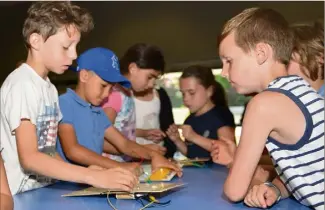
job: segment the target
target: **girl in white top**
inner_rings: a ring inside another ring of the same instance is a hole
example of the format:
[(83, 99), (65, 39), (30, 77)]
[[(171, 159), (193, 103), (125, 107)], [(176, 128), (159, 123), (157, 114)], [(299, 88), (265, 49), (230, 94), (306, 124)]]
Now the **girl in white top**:
[(134, 99), (136, 115), (136, 142), (140, 144), (158, 144), (163, 147), (163, 139), (165, 135), (160, 129), (159, 115), (160, 111), (161, 105), (158, 93), (154, 88), (150, 90), (142, 93), (137, 93), (137, 95), (133, 95)]

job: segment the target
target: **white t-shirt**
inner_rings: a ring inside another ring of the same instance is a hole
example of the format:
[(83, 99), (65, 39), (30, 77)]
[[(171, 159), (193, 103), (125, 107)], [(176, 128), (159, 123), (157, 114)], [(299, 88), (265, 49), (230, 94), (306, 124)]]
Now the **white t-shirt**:
[[(160, 99), (159, 99), (157, 91), (154, 90), (153, 95), (154, 95), (152, 100), (148, 101), (141, 100), (134, 97), (135, 106), (136, 114), (136, 128), (138, 129), (142, 129), (146, 130), (149, 129), (160, 129), (159, 115), (160, 113)], [(154, 144), (154, 142), (144, 138), (140, 137), (136, 137), (136, 142), (139, 144)], [(162, 146), (163, 146), (163, 141), (158, 144)]]
[(38, 75), (30, 66), (24, 63), (10, 74), (6, 79), (1, 87), (0, 94), (1, 115), (0, 122), (1, 131), (0, 148), (3, 149), (1, 153), (4, 163), (8, 179), (10, 189), (13, 194), (41, 187), (53, 183), (52, 179), (26, 171), (21, 166), (18, 157), (15, 134), (15, 129), (20, 126), (21, 119), (29, 119), (36, 127), (38, 150), (51, 156), (55, 154), (58, 123), (62, 118), (58, 102), (58, 93), (55, 87), (48, 78), (45, 80)]

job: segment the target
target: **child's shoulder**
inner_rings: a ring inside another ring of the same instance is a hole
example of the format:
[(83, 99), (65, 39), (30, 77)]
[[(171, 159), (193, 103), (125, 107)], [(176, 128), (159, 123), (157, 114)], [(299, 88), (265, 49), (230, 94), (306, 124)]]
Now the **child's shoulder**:
[(263, 114), (263, 116), (267, 116), (268, 115), (272, 116), (272, 113), (277, 112), (279, 112), (282, 108), (287, 107), (294, 105), (290, 99), (285, 95), (279, 92), (269, 91), (264, 91), (254, 96), (248, 103), (247, 108), (247, 112), (248, 110), (252, 110), (254, 111), (250, 113), (259, 114)]
[(37, 86), (33, 79), (33, 75), (31, 75), (30, 69), (23, 64), (22, 65), (9, 74), (3, 83), (1, 87), (1, 93), (13, 92), (24, 89), (26, 90), (31, 89), (37, 90)]

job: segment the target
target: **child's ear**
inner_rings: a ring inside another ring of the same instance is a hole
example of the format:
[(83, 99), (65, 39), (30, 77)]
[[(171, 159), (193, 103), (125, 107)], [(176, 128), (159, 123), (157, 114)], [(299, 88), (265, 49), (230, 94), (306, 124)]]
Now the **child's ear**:
[(215, 90), (214, 91), (215, 88), (212, 84), (211, 86), (207, 88), (207, 93), (209, 95), (207, 96), (211, 98)]
[(81, 69), (79, 73), (79, 78), (80, 82), (87, 82), (90, 76), (89, 73), (91, 73), (86, 70), (82, 69)]
[(130, 63), (128, 68), (129, 72), (129, 73), (133, 74), (137, 72), (138, 68), (136, 64), (137, 63), (131, 62), (133, 63)]
[(270, 47), (268, 44), (261, 42), (262, 43), (258, 43), (255, 48), (255, 53), (257, 61), (258, 64), (261, 65), (267, 61), (267, 60), (271, 54), (270, 53), (271, 48)]
[(40, 34), (36, 33), (32, 33), (29, 37), (29, 43), (32, 49), (33, 48), (35, 50), (39, 50), (41, 46), (44, 42), (43, 38)]

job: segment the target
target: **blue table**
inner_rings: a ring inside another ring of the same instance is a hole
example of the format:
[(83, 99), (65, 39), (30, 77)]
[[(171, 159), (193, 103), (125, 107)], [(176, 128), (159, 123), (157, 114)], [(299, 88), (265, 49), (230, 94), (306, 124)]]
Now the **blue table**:
[[(184, 168), (184, 175), (180, 180), (176, 178), (172, 181), (179, 182), (181, 181), (189, 184), (185, 187), (178, 190), (159, 199), (163, 201), (171, 200), (171, 203), (165, 207), (159, 207), (159, 209), (164, 209), (181, 210), (182, 208), (192, 210), (204, 210), (217, 209), (224, 210), (247, 209), (253, 209), (247, 207), (242, 203), (237, 204), (229, 203), (222, 194), (223, 184), (227, 175), (227, 169), (220, 166), (212, 166), (214, 167), (198, 168)], [(62, 182), (43, 188), (27, 192), (14, 196), (14, 200), (15, 210), (107, 210), (111, 209), (107, 201), (106, 197), (102, 196), (86, 197), (61, 197), (62, 194), (65, 194), (75, 190), (81, 189), (85, 187), (76, 184), (64, 182)], [(270, 209), (275, 210), (286, 210), (290, 209), (299, 210), (307, 210), (308, 208), (301, 205), (296, 201), (292, 199), (286, 199), (281, 201)], [(142, 205), (134, 200), (117, 200), (111, 197), (111, 201), (118, 210), (138, 210)]]

